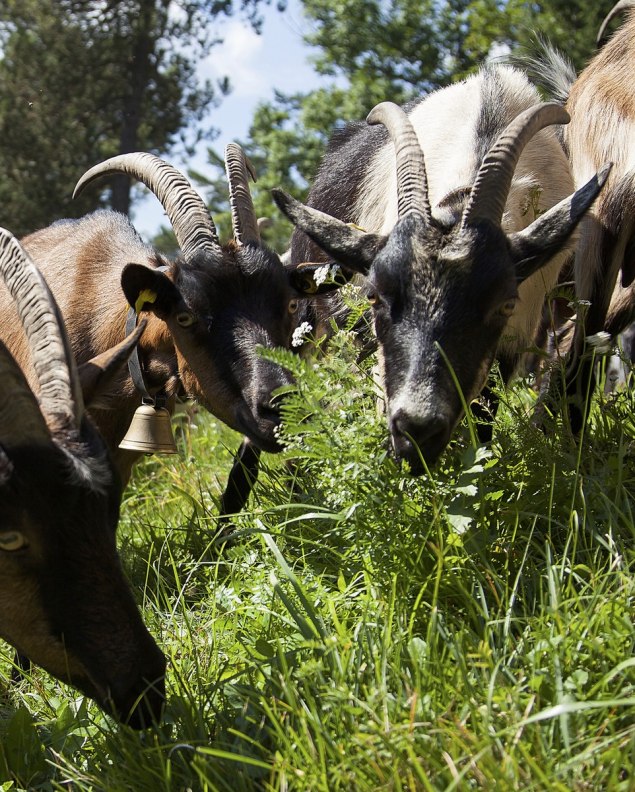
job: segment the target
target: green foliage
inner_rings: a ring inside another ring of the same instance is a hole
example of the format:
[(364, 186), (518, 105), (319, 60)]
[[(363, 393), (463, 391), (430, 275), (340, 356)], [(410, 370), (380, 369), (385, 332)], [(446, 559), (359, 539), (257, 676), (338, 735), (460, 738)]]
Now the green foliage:
[(261, 21), (258, 11), (260, 0), (181, 0), (169, 4), (163, 0), (112, 1), (106, 4), (93, 0), (7, 0), (0, 9), (0, 39), (2, 46), (0, 65), (0, 167), (3, 177), (0, 183), (1, 223), (19, 236), (61, 217), (79, 216), (97, 205), (109, 205), (127, 214), (130, 207), (130, 183), (126, 177), (111, 178), (110, 195), (91, 189), (77, 201), (71, 200), (74, 185), (85, 169), (114, 154), (139, 150), (167, 153), (180, 146), (188, 150), (204, 135), (210, 137), (214, 132), (203, 125), (204, 114), (230, 89), (227, 77), (215, 84), (199, 82), (195, 66), (220, 41), (213, 22), (239, 10), (259, 29)]
[[(447, 0), (443, 2), (395, 0), (389, 3), (374, 0), (302, 0), (308, 31), (304, 40), (315, 49), (313, 57), (317, 72), (324, 76), (324, 84), (310, 92), (288, 96), (277, 92), (273, 100), (258, 105), (244, 147), (256, 166), (259, 182), (253, 189), (258, 212), (276, 221), (268, 239), (281, 251), (286, 248), (291, 229), (275, 207), (268, 191), (279, 185), (302, 200), (312, 182), (332, 131), (350, 121), (363, 120), (374, 105), (387, 99), (402, 103), (469, 75), (489, 57), (534, 52), (537, 36), (546, 38), (568, 55), (580, 70), (595, 51), (595, 38), (601, 22), (614, 0), (561, 2), (526, 3), (522, 0), (495, 2), (491, 0)], [(210, 153), (212, 165), (218, 155)]]
[[(123, 505), (119, 543), (126, 568), (149, 628), (169, 658), (167, 709), (163, 725), (139, 734), (113, 724), (90, 702), (36, 669), (18, 686), (9, 683), (11, 652), (0, 663), (0, 684), (4, 689), (0, 719), (0, 783), (27, 789), (242, 790), (511, 789), (631, 789), (634, 770), (635, 636), (632, 614), (634, 584), (635, 396), (628, 390), (594, 402), (588, 431), (579, 447), (560, 425), (546, 436), (531, 424), (534, 393), (523, 381), (504, 394), (491, 446), (475, 446), (469, 424), (464, 420), (439, 465), (416, 480), (391, 459), (370, 358), (359, 363), (356, 338), (345, 328), (311, 361), (281, 350), (266, 353), (292, 370), (298, 383), (285, 394), (284, 454), (266, 458), (248, 510), (235, 518), (233, 537), (217, 539), (218, 498), (240, 438), (193, 408), (177, 418), (181, 457), (150, 457), (136, 470)], [(365, 308), (353, 301), (351, 324)]]

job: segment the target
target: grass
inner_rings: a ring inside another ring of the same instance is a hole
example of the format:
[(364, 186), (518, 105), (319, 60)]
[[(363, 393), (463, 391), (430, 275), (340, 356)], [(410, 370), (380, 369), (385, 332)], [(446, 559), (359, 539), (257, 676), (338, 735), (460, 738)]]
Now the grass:
[(316, 366), (280, 353), (299, 379), (285, 406), (286, 454), (266, 459), (248, 511), (237, 517), (231, 543), (215, 540), (218, 499), (239, 438), (200, 412), (180, 431), (181, 457), (150, 457), (138, 467), (124, 501), (120, 531), (121, 552), (146, 622), (169, 658), (168, 700), (164, 724), (141, 733), (114, 725), (95, 705), (37, 669), (20, 685), (10, 685), (12, 650), (3, 647), (0, 659), (0, 788), (39, 790), (349, 790), (629, 790), (635, 787), (634, 525), (633, 514), (635, 428), (632, 392), (596, 398), (586, 436), (577, 446), (561, 425), (547, 437), (530, 424), (531, 390), (522, 382), (504, 395), (491, 447), (477, 447), (465, 421), (438, 467), (415, 480), (390, 458), (368, 362), (357, 366), (352, 338), (343, 332)]

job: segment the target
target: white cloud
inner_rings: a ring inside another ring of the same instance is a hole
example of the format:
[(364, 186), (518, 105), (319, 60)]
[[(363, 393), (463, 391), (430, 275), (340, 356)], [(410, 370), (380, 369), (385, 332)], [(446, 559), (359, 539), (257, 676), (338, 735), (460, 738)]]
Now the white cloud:
[(202, 64), (199, 71), (202, 77), (214, 79), (229, 76), (235, 98), (261, 97), (270, 86), (270, 80), (263, 66), (264, 37), (257, 34), (243, 22), (231, 20), (223, 31), (224, 35), (223, 43), (215, 47)]
[[(270, 6), (263, 8), (264, 23), (262, 35), (257, 35), (246, 22), (236, 19), (228, 19), (218, 31), (223, 40), (197, 68), (201, 79), (217, 79), (228, 75), (233, 89), (210, 114), (207, 121), (220, 131), (213, 145), (220, 153), (228, 142), (245, 139), (256, 106), (259, 102), (272, 100), (274, 88), (286, 93), (309, 91), (321, 83), (308, 60), (310, 50), (303, 42), (304, 22), (300, 3), (296, 0), (288, 0), (287, 9), (282, 13)], [(134, 206), (134, 226), (144, 235), (149, 237), (156, 233), (161, 224), (167, 225), (164, 211), (154, 196), (147, 195)], [(194, 157), (184, 162), (175, 157), (169, 158), (171, 164), (185, 172), (189, 166), (207, 173), (207, 141), (200, 144)]]

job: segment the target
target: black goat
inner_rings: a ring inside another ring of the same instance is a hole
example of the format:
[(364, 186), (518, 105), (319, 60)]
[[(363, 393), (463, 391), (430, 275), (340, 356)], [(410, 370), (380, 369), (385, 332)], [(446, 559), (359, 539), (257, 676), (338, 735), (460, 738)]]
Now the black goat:
[(572, 233), (606, 179), (606, 170), (574, 195), (568, 163), (554, 132), (544, 127), (569, 121), (566, 112), (556, 104), (538, 104), (540, 96), (521, 71), (510, 67), (490, 66), (464, 81), (431, 94), (403, 110), (386, 102), (371, 111), (368, 122), (387, 126), (390, 141), (382, 127), (353, 125), (339, 135), (324, 159), (306, 207), (279, 190), (274, 193), (279, 207), (310, 239), (294, 232), (291, 250), (291, 262), (317, 259), (314, 243), (347, 268), (367, 276), (383, 370), (389, 427), (396, 455), (408, 461), (414, 473), (420, 473), (441, 454), (465, 408), (482, 390), (495, 357), (506, 382), (511, 378), (535, 335), (545, 300), (572, 245)]
[[(232, 144), (227, 151), (235, 241), (222, 246), (204, 203), (181, 173), (153, 155), (140, 153), (118, 156), (89, 170), (78, 182), (76, 193), (97, 177), (123, 172), (142, 180), (160, 199), (172, 224), (182, 255), (170, 262), (142, 241), (126, 217), (113, 212), (101, 210), (77, 220), (60, 221), (25, 238), (22, 243), (44, 274), (64, 316), (75, 358), (81, 364), (123, 339), (130, 306), (148, 322), (138, 347), (145, 387), (150, 395), (162, 394), (171, 406), (177, 396), (194, 399), (231, 427), (245, 434), (256, 449), (275, 453), (281, 449), (276, 434), (281, 415), (271, 393), (290, 382), (289, 373), (258, 355), (259, 348), (288, 347), (297, 324), (298, 300), (304, 296), (305, 273), (298, 276), (295, 268), (284, 268), (277, 254), (261, 244), (247, 181), (247, 164), (240, 148)], [(124, 484), (141, 452), (118, 448), (142, 399), (129, 374), (122, 371), (109, 399), (91, 407), (91, 414), (115, 459)], [(5, 342), (23, 368), (29, 370), (28, 356), (7, 304), (1, 301)]]

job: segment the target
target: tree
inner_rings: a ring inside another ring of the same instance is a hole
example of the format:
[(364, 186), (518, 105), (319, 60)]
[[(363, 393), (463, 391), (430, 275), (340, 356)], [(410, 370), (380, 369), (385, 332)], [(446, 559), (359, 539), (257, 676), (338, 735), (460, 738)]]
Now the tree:
[[(314, 176), (331, 131), (349, 120), (363, 119), (375, 104), (387, 98), (400, 103), (461, 78), (475, 70), (489, 55), (525, 51), (534, 45), (536, 34), (544, 36), (569, 55), (579, 70), (594, 51), (597, 29), (614, 1), (568, 0), (551, 0), (541, 3), (528, 3), (523, 0), (444, 0), (303, 0), (303, 7), (310, 24), (306, 42), (316, 48), (314, 60), (317, 72), (325, 77), (325, 86), (314, 92), (290, 96), (277, 93), (273, 101), (262, 103), (257, 109), (244, 146), (260, 177), (253, 191), (258, 212), (277, 218), (268, 240), (283, 250), (291, 230), (271, 202), (269, 191), (272, 186), (280, 186), (303, 198)], [(218, 161), (218, 154), (210, 153), (210, 162)]]
[(213, 26), (215, 19), (240, 11), (256, 29), (260, 29), (259, 4), (270, 0), (5, 0), (0, 9), (0, 141), (0, 203), (2, 210), (0, 221), (19, 235), (63, 216), (78, 216), (99, 201), (127, 214), (131, 206), (130, 181), (121, 175), (110, 180), (111, 196), (90, 194), (76, 202), (69, 200), (73, 185), (86, 168), (107, 157), (139, 149), (165, 155), (180, 145), (189, 149), (203, 136), (211, 137), (213, 131), (202, 124), (207, 111), (230, 89), (229, 79), (199, 83), (195, 65), (220, 41)]

